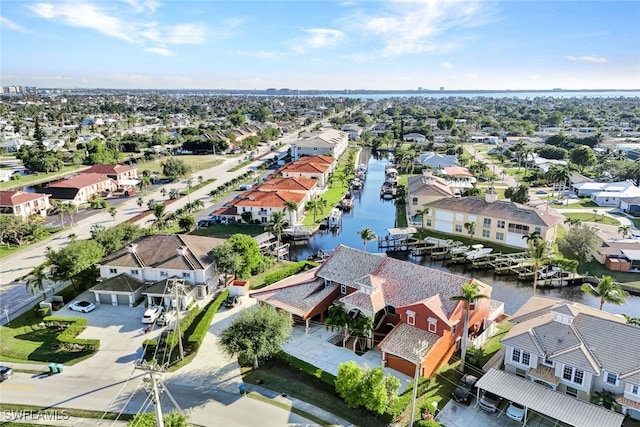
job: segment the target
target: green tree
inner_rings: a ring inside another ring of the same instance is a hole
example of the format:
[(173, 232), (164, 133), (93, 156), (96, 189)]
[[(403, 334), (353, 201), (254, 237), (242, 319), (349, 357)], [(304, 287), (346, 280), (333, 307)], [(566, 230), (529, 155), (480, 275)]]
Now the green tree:
[(623, 290), (620, 284), (616, 283), (613, 277), (605, 275), (600, 278), (597, 285), (595, 286), (589, 283), (585, 283), (581, 286), (581, 290), (585, 293), (600, 299), (600, 310), (602, 310), (605, 302), (617, 305), (624, 305), (627, 301), (629, 294)]
[(571, 162), (577, 166), (580, 173), (584, 172), (585, 168), (595, 165), (597, 162), (597, 158), (593, 150), (589, 147), (585, 145), (578, 145), (569, 151), (569, 158)]
[(139, 206), (140, 210), (140, 216), (142, 213), (142, 207), (144, 203), (144, 201), (142, 197), (138, 197), (136, 201), (136, 204)]
[(363, 249), (365, 252), (367, 251), (366, 246), (367, 246), (367, 242), (370, 241), (377, 239), (377, 235), (376, 234), (371, 228), (367, 227), (357, 231), (357, 235), (362, 239), (363, 243)]
[(188, 233), (194, 229), (196, 225), (196, 221), (194, 216), (192, 215), (187, 214), (182, 216), (178, 219), (178, 225), (181, 230), (185, 233)]
[(94, 264), (100, 261), (104, 255), (104, 249), (99, 243), (93, 240), (72, 240), (65, 247), (61, 248), (57, 251), (50, 249), (47, 250), (46, 255), (47, 261), (50, 266), (50, 277), (56, 281), (73, 281), (86, 269), (95, 269)]
[(315, 223), (316, 221), (317, 213), (322, 211), (322, 206), (320, 200), (322, 199), (310, 199), (306, 204), (306, 209), (312, 212), (314, 220)]
[(295, 223), (293, 216), (298, 211), (299, 207), (298, 203), (292, 200), (290, 200), (284, 202), (284, 210), (288, 212), (290, 217), (290, 221), (289, 223), (292, 227)]
[(464, 223), (464, 227), (467, 231), (470, 236), (470, 241), (473, 242), (474, 236), (476, 231), (477, 223), (475, 220), (474, 221), (466, 222)]
[(401, 383), (397, 378), (389, 375), (385, 376), (382, 368), (378, 367), (371, 369), (363, 370), (354, 360), (338, 364), (338, 374), (335, 381), (336, 392), (344, 399), (348, 407), (355, 408), (362, 406), (371, 411), (381, 414), (385, 412), (389, 405), (397, 397), (397, 393)]
[(190, 168), (183, 160), (175, 158), (170, 158), (161, 163), (163, 175), (173, 180), (185, 176), (190, 172)]
[(591, 398), (591, 402), (598, 405), (610, 410), (614, 410), (617, 403), (615, 395), (611, 391), (605, 390), (602, 390), (594, 392)]
[(584, 224), (580, 224), (571, 227), (568, 233), (562, 238), (558, 242), (559, 249), (565, 254), (565, 257), (576, 259), (583, 262), (588, 262), (592, 259), (600, 240), (595, 229), (591, 226)]
[(145, 230), (134, 224), (125, 222), (113, 227), (107, 228), (98, 224), (94, 224), (91, 228), (91, 235), (93, 240), (94, 240), (102, 246), (106, 254), (110, 254), (123, 247), (129, 243), (145, 234)]
[(634, 326), (639, 326), (640, 328), (640, 317), (635, 317), (624, 314), (623, 315), (627, 324)]
[(532, 260), (534, 273), (533, 280), (533, 295), (535, 296), (537, 287), (538, 277), (538, 271), (544, 263), (548, 261), (550, 256), (551, 249), (546, 241), (540, 238), (536, 238), (528, 241), (528, 248), (526, 252), (528, 257)]
[(111, 219), (115, 221), (115, 220), (117, 213), (117, 209), (115, 206), (111, 205), (110, 205), (107, 210), (108, 214), (113, 218)]
[[(284, 215), (282, 211), (273, 211), (270, 216), (270, 220), (269, 224), (264, 229), (276, 236), (277, 240), (277, 251), (278, 251), (281, 245), (281, 237), (283, 232), (285, 228)], [(276, 256), (279, 258), (279, 251)]]
[(626, 240), (627, 236), (631, 233), (631, 226), (629, 225), (622, 225), (618, 227), (618, 233), (621, 234)]
[(490, 298), (488, 296), (480, 293), (478, 284), (465, 282), (462, 286), (462, 294), (451, 296), (449, 300), (456, 301), (463, 301), (465, 308), (465, 315), (464, 324), (462, 332), (461, 353), (461, 363), (460, 370), (464, 372), (466, 356), (470, 313), (471, 305), (476, 303), (478, 299)]
[(505, 197), (509, 198), (513, 202), (523, 204), (527, 203), (529, 200), (529, 186), (525, 184), (521, 184), (516, 187), (510, 187), (505, 190)]
[(363, 406), (369, 410), (380, 414), (384, 413), (388, 405), (388, 398), (384, 380), (384, 371), (380, 366), (367, 371), (364, 376), (362, 384), (362, 394)]
[(424, 221), (426, 214), (427, 216), (430, 212), (430, 210), (429, 208), (426, 208), (416, 211), (416, 216), (420, 216), (421, 217), (421, 221), (422, 229), (426, 228), (425, 227), (425, 221)]
[(140, 190), (142, 190), (145, 194), (146, 195), (150, 186), (152, 185), (150, 177), (146, 176), (142, 176), (140, 179), (139, 186)]
[(238, 271), (240, 271), (243, 266), (244, 262), (241, 255), (235, 251), (233, 247), (225, 242), (225, 243), (214, 248), (210, 253), (211, 258), (214, 260), (217, 270), (225, 274), (225, 281), (226, 279), (226, 275), (229, 274), (235, 277)]
[(49, 277), (48, 271), (49, 265), (45, 262), (33, 268), (26, 278), (25, 283), (26, 288), (34, 295), (39, 293), (43, 296), (43, 302), (45, 298), (45, 291), (44, 286)]
[[(176, 411), (173, 411), (169, 413), (163, 414), (163, 422), (165, 427), (190, 427), (192, 426), (187, 415)], [(138, 414), (130, 421), (127, 423), (127, 427), (156, 427), (157, 425), (155, 412), (147, 412)]]
[[(219, 269), (226, 272), (232, 272), (243, 278), (249, 277), (252, 273), (264, 271), (265, 263), (264, 257), (261, 254), (258, 244), (251, 236), (243, 234), (233, 234), (227, 241), (213, 249), (211, 254)], [(238, 257), (232, 255), (237, 253)], [(235, 271), (230, 269), (235, 267)]]
[(362, 390), (364, 377), (364, 373), (361, 367), (354, 361), (349, 361), (338, 364), (338, 369), (337, 376), (335, 380), (335, 385), (336, 391), (344, 400), (348, 407), (352, 408), (356, 408), (360, 406), (362, 402)]
[(287, 341), (292, 331), (292, 319), (287, 312), (279, 310), (267, 305), (256, 305), (242, 311), (222, 333), (220, 337), (220, 344), (225, 352), (233, 356), (237, 356), (241, 362), (253, 362), (253, 366), (257, 369), (259, 359), (269, 358), (280, 350), (281, 345)]

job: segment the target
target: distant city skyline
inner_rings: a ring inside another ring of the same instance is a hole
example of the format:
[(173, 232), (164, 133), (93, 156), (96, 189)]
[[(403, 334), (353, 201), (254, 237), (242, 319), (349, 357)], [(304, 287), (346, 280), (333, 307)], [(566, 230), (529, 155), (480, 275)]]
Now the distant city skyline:
[(458, 1), (430, 0), (409, 2), (393, 1), (169, 1), (143, 0), (97, 1), (58, 0), (26, 1), (4, 1), (0, 13), (1, 62), (0, 66), (1, 86), (13, 85), (67, 88), (162, 89), (243, 89), (289, 88), (303, 90), (377, 89), (386, 90), (439, 90), (539, 90), (640, 89), (640, 1)]

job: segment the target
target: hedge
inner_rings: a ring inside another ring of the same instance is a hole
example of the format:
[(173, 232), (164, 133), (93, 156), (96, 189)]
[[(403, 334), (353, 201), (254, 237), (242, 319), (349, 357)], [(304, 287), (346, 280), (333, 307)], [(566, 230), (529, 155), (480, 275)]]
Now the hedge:
[(83, 339), (75, 338), (87, 327), (87, 320), (84, 318), (71, 318), (48, 316), (43, 319), (45, 326), (52, 328), (64, 329), (56, 338), (60, 349), (67, 351), (81, 351), (94, 352), (98, 350), (100, 346), (100, 341), (96, 339)]
[[(197, 307), (188, 312), (186, 316), (180, 319), (180, 330), (182, 335), (185, 335), (185, 331), (187, 331), (200, 311)], [(178, 344), (178, 340), (179, 338), (176, 330), (174, 329), (168, 334), (166, 342), (167, 342), (167, 349), (170, 353)]]
[(283, 279), (296, 274), (303, 270), (315, 267), (319, 264), (307, 261), (300, 261), (293, 264), (291, 264), (279, 270), (273, 272), (265, 276), (264, 282), (264, 286), (266, 286), (277, 282)]
[(275, 354), (275, 358), (276, 358), (298, 370), (305, 372), (305, 373), (318, 379), (333, 389), (335, 386), (335, 376), (315, 366), (297, 358), (283, 351), (281, 351)]
[(220, 306), (227, 297), (229, 293), (229, 289), (225, 289), (216, 299), (212, 301), (206, 306), (191, 333), (186, 340), (190, 351), (197, 351), (208, 331), (213, 318)]

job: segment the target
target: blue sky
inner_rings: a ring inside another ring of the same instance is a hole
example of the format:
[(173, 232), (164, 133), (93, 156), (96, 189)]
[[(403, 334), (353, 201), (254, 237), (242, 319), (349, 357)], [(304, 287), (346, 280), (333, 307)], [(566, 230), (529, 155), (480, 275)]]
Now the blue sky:
[(565, 89), (640, 89), (640, 1), (515, 0), (505, 1), (455, 1), (435, 0), (413, 1), (263, 1), (55, 0), (29, 1), (3, 0), (0, 10), (1, 85), (17, 84), (44, 87), (263, 89), (269, 88), (326, 89), (439, 89), (548, 89), (558, 87)]

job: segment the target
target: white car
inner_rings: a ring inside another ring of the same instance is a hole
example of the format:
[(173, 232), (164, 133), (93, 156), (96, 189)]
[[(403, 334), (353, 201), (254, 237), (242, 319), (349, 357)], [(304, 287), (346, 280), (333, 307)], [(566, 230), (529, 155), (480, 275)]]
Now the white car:
[(95, 304), (88, 301), (74, 301), (69, 305), (69, 309), (74, 311), (78, 311), (83, 313), (87, 313), (92, 311), (96, 308)]
[(142, 323), (149, 324), (153, 324), (162, 313), (163, 311), (163, 307), (161, 306), (153, 306), (155, 307), (148, 308), (144, 313), (142, 319)]
[(168, 325), (176, 316), (176, 310), (174, 309), (170, 309), (165, 311), (157, 318), (156, 324), (160, 326)]
[(525, 407), (521, 405), (514, 402), (511, 402), (505, 413), (506, 416), (511, 419), (517, 421), (522, 421), (525, 413)]

